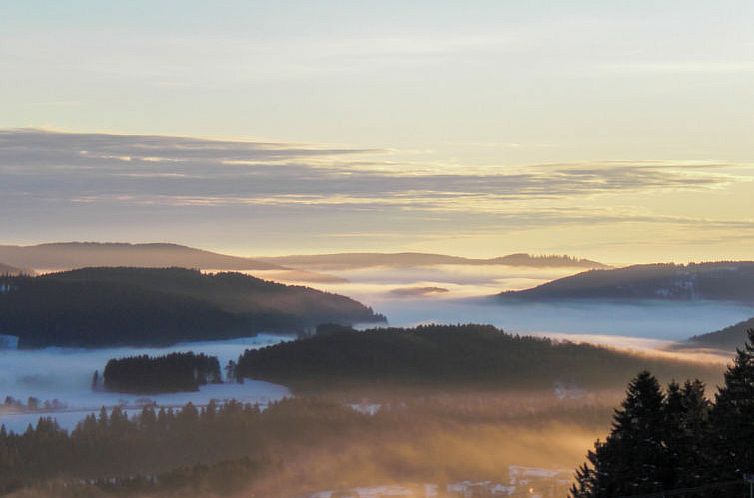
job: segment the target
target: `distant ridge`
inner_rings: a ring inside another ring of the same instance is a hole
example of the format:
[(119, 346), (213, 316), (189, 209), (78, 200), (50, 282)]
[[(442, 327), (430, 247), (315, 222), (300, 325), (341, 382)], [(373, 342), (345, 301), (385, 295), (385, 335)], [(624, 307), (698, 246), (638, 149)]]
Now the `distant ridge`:
[(236, 256), (230, 256), (170, 243), (150, 243), (142, 244), (86, 242), (64, 242), (62, 243), (51, 243), (29, 246), (18, 246), (6, 245), (0, 246), (0, 260), (14, 266), (47, 269), (66, 269), (97, 266), (182, 267), (207, 269), (250, 270), (265, 270), (282, 269), (279, 265)]
[(264, 276), (272, 279), (313, 282), (343, 282), (343, 279), (333, 276), (303, 272), (286, 268), (276, 264), (243, 257), (232, 256), (170, 243), (144, 243), (140, 244), (96, 242), (63, 242), (28, 246), (0, 245), (0, 260), (19, 267), (43, 270), (68, 270), (87, 267), (150, 267), (154, 268), (179, 267), (209, 270), (256, 271), (274, 271), (279, 273)]
[(442, 265), (471, 265), (475, 266), (490, 265), (500, 265), (521, 266), (541, 268), (564, 267), (589, 269), (600, 268), (609, 268), (609, 266), (592, 260), (576, 258), (564, 255), (533, 255), (521, 253), (486, 259), (467, 258), (440, 254), (412, 252), (392, 253), (384, 253), (359, 252), (355, 253), (345, 253), (298, 255), (275, 257), (261, 257), (256, 259), (264, 262), (298, 268), (318, 270), (341, 270), (384, 266), (401, 267), (408, 267)]
[(683, 346), (712, 348), (732, 351), (739, 347), (743, 346), (747, 338), (747, 330), (754, 329), (754, 318), (751, 318), (720, 330), (691, 337)]
[(506, 299), (541, 300), (564, 299), (639, 299), (662, 300), (720, 300), (754, 304), (754, 262), (748, 261), (731, 262), (715, 262), (683, 264), (657, 264), (639, 265), (607, 270), (591, 270), (543, 284), (530, 289), (500, 293), (500, 297)]

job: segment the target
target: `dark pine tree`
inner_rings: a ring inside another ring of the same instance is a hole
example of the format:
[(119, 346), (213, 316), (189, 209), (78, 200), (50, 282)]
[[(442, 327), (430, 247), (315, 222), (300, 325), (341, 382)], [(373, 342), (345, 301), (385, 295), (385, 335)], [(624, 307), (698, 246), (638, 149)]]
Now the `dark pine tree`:
[(663, 440), (664, 419), (664, 396), (656, 378), (646, 371), (642, 371), (630, 382), (625, 399), (615, 413), (611, 433), (604, 442), (596, 442), (594, 451), (589, 452), (588, 457), (589, 462), (577, 470), (576, 481), (570, 492), (574, 498), (603, 498), (654, 492), (667, 488), (672, 485), (672, 476), (668, 473), (669, 462), (668, 453)]
[(665, 407), (665, 432), (664, 437), (667, 450), (668, 464), (667, 471), (668, 481), (673, 483), (673, 487), (688, 488), (696, 487), (707, 483), (714, 478), (709, 472), (712, 462), (706, 447), (710, 442), (710, 415), (711, 405), (705, 394), (705, 384), (699, 380), (685, 382), (682, 387), (673, 381), (667, 388)]
[(743, 348), (739, 348), (733, 364), (729, 366), (724, 377), (724, 384), (717, 393), (715, 406), (712, 412), (712, 421), (714, 428), (713, 448), (716, 457), (715, 470), (720, 479), (735, 479), (746, 473), (754, 473), (754, 329), (749, 329), (748, 339)]

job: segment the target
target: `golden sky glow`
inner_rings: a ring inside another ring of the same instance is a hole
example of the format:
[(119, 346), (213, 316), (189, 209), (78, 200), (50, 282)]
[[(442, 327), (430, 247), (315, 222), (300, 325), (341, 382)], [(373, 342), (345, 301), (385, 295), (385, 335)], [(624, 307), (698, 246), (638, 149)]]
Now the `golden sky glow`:
[(349, 250), (429, 251), (488, 257), (514, 251), (567, 253), (613, 262), (751, 258), (754, 245), (754, 161), (751, 135), (754, 128), (754, 3), (743, 1), (600, 2), (584, 0), (559, 4), (504, 1), (300, 2), (227, 1), (213, 6), (204, 2), (138, 1), (117, 5), (81, 0), (62, 4), (50, 1), (8, 2), (0, 10), (0, 176), (0, 226), (5, 244), (62, 240), (172, 241), (248, 255)]

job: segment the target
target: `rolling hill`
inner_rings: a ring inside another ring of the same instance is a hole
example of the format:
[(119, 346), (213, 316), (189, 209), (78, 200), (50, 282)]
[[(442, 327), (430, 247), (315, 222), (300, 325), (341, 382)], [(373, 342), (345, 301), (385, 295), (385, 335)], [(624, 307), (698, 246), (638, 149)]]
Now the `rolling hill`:
[(88, 267), (152, 267), (156, 268), (177, 267), (211, 270), (238, 271), (252, 271), (263, 274), (269, 279), (297, 282), (316, 282), (329, 283), (344, 282), (342, 278), (287, 268), (274, 263), (243, 257), (232, 256), (175, 244), (163, 243), (134, 244), (128, 243), (64, 242), (26, 246), (0, 245), (0, 261), (23, 268), (32, 268), (44, 271), (57, 271)]
[(537, 256), (524, 253), (486, 259), (477, 259), (429, 253), (406, 252), (402, 253), (344, 253), (309, 255), (297, 255), (277, 257), (261, 257), (256, 259), (264, 262), (298, 268), (317, 270), (343, 270), (376, 267), (410, 267), (444, 265), (497, 265), (520, 266), (542, 268), (562, 267), (581, 268), (607, 268), (607, 265), (586, 259), (579, 259), (568, 256), (554, 255)]
[(686, 265), (666, 264), (637, 265), (616, 269), (588, 271), (549, 282), (530, 289), (506, 292), (499, 294), (501, 299), (539, 300), (568, 299), (610, 299), (681, 300), (722, 300), (750, 304), (754, 304), (754, 262), (726, 262), (694, 263)]
[(690, 347), (698, 347), (718, 349), (732, 351), (739, 347), (743, 346), (747, 338), (747, 331), (754, 328), (754, 318), (743, 321), (717, 331), (712, 332), (691, 337), (683, 346)]
[(5, 290), (0, 296), (0, 333), (19, 337), (19, 347), (169, 344), (181, 341), (215, 339), (253, 335), (259, 331), (292, 332), (304, 330), (326, 321), (347, 324), (385, 321), (382, 317), (360, 303), (349, 298), (300, 286), (291, 286), (263, 280), (238, 273), (203, 274), (197, 270), (116, 267), (112, 268), (88, 268), (33, 277), (3, 277), (1, 281)]

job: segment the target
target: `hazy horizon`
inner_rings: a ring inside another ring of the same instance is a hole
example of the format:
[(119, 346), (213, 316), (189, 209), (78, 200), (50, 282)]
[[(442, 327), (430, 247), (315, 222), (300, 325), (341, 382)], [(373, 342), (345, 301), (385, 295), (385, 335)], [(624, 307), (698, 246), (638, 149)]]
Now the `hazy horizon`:
[(197, 2), (139, 1), (105, 7), (91, 0), (65, 3), (42, 1), (6, 3), (0, 10), (0, 63), (3, 110), (0, 120), (0, 243), (29, 244), (61, 240), (166, 241), (246, 256), (364, 251), (391, 252), (413, 251), (484, 257), (520, 252), (568, 254), (614, 264), (754, 259), (754, 161), (750, 137), (754, 124), (752, 3), (738, 0), (603, 3), (581, 0), (559, 6), (506, 1), (379, 3), (227, 1), (220, 7)]
[(345, 252), (433, 252), (474, 257), (492, 257), (511, 253), (568, 254), (618, 265), (640, 262), (751, 259), (749, 240), (754, 234), (748, 203), (754, 202), (746, 193), (754, 176), (754, 168), (730, 164), (643, 162), (584, 163), (477, 169), (456, 168), (426, 169), (428, 165), (376, 161), (365, 157), (375, 152), (352, 149), (325, 149), (318, 146), (219, 141), (172, 137), (61, 133), (27, 129), (0, 131), (0, 169), (5, 180), (0, 186), (4, 207), (1, 222), (4, 243), (31, 244), (63, 240), (174, 242), (242, 256)]

